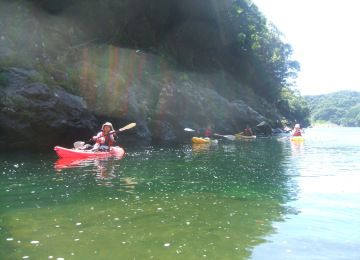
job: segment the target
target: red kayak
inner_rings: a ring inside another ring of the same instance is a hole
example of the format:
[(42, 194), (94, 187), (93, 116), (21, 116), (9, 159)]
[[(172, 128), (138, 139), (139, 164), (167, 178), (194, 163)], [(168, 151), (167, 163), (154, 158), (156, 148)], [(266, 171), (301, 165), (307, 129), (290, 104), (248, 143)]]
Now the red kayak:
[(122, 157), (125, 153), (124, 149), (118, 146), (111, 147), (109, 151), (98, 151), (96, 152), (88, 150), (84, 150), (70, 149), (58, 146), (57, 145), (54, 149), (58, 156), (62, 158), (85, 158), (104, 157), (113, 156), (118, 157)]

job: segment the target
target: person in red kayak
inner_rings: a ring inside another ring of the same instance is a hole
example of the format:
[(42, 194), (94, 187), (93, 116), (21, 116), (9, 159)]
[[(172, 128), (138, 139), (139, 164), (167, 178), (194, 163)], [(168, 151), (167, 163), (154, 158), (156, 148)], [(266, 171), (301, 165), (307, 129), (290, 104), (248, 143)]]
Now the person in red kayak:
[(92, 139), (97, 142), (96, 143), (92, 149), (92, 151), (107, 151), (111, 148), (110, 147), (115, 145), (116, 139), (115, 141), (116, 136), (116, 132), (115, 132), (113, 127), (111, 123), (109, 122), (107, 122), (102, 125), (101, 132), (100, 132), (95, 136)]
[(295, 124), (294, 128), (292, 132), (292, 136), (302, 136), (303, 131), (300, 127), (300, 124)]

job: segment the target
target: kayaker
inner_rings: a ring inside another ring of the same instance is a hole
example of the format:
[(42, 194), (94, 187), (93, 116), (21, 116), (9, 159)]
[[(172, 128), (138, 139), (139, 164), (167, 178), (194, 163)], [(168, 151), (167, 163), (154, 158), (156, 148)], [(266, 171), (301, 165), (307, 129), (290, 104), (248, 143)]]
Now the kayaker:
[(300, 124), (295, 124), (294, 128), (291, 134), (293, 135), (291, 136), (302, 136), (303, 131), (300, 126)]
[(116, 133), (112, 125), (110, 122), (107, 122), (102, 125), (101, 132), (99, 132), (95, 137), (94, 135), (93, 139), (96, 143), (93, 148), (92, 150), (95, 151), (108, 151), (112, 145), (113, 147), (116, 141), (115, 139), (116, 135)]
[(246, 136), (253, 136), (254, 135), (252, 130), (248, 124), (247, 123), (245, 130), (244, 128), (243, 135)]

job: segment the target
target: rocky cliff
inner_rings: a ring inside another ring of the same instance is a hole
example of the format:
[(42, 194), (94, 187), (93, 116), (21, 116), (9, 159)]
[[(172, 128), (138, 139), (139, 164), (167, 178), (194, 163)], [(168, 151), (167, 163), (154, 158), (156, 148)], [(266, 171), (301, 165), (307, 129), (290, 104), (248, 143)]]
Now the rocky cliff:
[(242, 56), (231, 54), (234, 35), (219, 19), (215, 24), (212, 17), (224, 17), (231, 7), (227, 1), (225, 6), (211, 0), (209, 5), (203, 1), (128, 1), (61, 1), (60, 5), (52, 1), (0, 1), (0, 112), (0, 149), (29, 147), (44, 148), (57, 144), (68, 144), (72, 141), (87, 139), (95, 132), (104, 120), (111, 120), (118, 127), (134, 120), (139, 126), (127, 138), (136, 140), (181, 142), (188, 139), (183, 133), (184, 126), (200, 130), (210, 124), (219, 133), (229, 134), (242, 131), (246, 124), (255, 125), (265, 120), (274, 123), (282, 118), (273, 102), (268, 96), (252, 86), (249, 77), (243, 77), (245, 68), (239, 60)]

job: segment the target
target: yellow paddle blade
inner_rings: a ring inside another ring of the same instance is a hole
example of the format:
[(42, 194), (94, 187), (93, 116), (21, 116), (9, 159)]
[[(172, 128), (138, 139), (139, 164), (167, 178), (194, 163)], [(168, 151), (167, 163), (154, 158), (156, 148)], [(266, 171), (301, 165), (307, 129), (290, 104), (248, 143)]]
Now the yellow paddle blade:
[(119, 129), (120, 132), (126, 130), (130, 129), (136, 126), (136, 123), (131, 123)]

